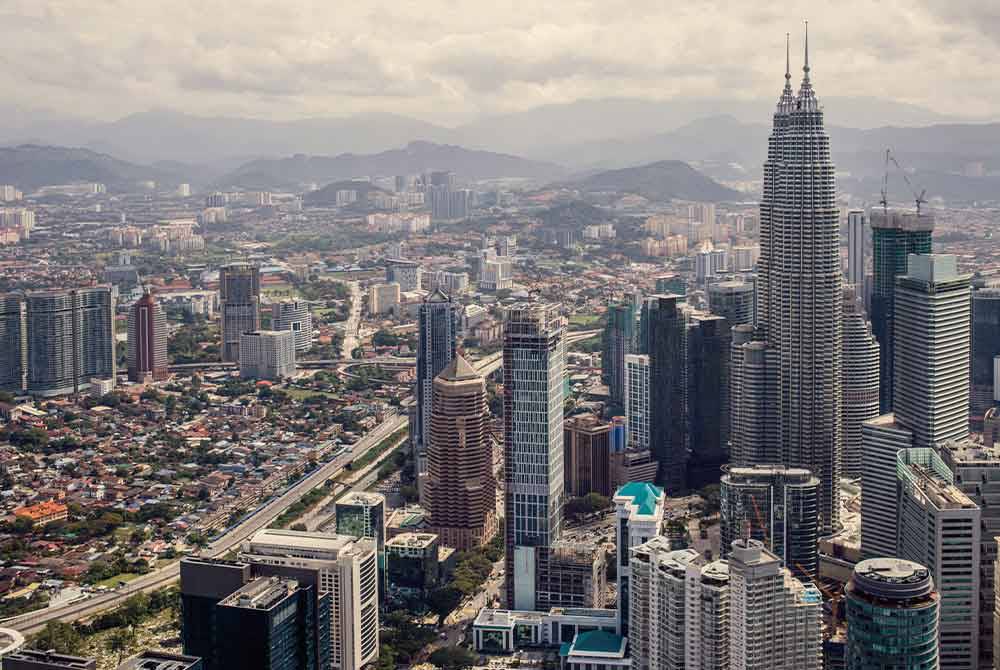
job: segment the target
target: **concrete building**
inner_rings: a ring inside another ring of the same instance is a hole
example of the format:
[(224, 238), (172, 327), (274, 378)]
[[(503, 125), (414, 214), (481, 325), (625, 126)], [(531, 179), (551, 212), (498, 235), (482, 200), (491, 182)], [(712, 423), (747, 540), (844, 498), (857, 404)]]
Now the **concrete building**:
[(220, 321), (222, 352), (222, 360), (226, 362), (238, 362), (240, 358), (240, 336), (244, 333), (260, 330), (260, 270), (258, 266), (245, 263), (234, 263), (220, 268), (219, 277), (220, 303)]
[(386, 545), (386, 578), (390, 598), (395, 602), (426, 601), (430, 593), (442, 583), (442, 571), (439, 559), (440, 539), (435, 533), (404, 533), (391, 538)]
[(852, 210), (847, 213), (848, 252), (847, 283), (853, 286), (857, 295), (863, 300), (866, 294), (865, 279), (866, 231), (866, 216), (864, 210)]
[(36, 395), (51, 396), (76, 393), (89, 387), (91, 378), (114, 380), (117, 370), (116, 364), (114, 315), (117, 292), (113, 286), (98, 286), (71, 290), (33, 291), (26, 294), (26, 330), (27, 334), (26, 377), (27, 391)]
[(687, 325), (686, 315), (679, 308), (680, 297), (675, 295), (657, 295), (647, 300), (648, 341), (650, 402), (649, 407), (650, 433), (650, 448), (660, 464), (656, 482), (665, 488), (669, 495), (676, 495), (687, 489), (687, 468), (690, 455), (687, 396), (688, 392)]
[(629, 449), (645, 450), (649, 448), (650, 443), (649, 422), (649, 404), (650, 400), (649, 377), (649, 356), (644, 354), (633, 354), (625, 357), (625, 410), (627, 435), (626, 444)]
[(822, 597), (818, 590), (801, 582), (780, 564), (780, 559), (755, 540), (739, 540), (733, 544), (729, 560), (729, 657), (730, 667), (748, 670), (818, 670), (821, 666), (821, 623)]
[(499, 529), (496, 511), (496, 486), (493, 470), (493, 442), (490, 436), (490, 415), (487, 403), (485, 379), (460, 355), (456, 355), (446, 367), (434, 378), (432, 392), (433, 401), (428, 413), (430, 420), (430, 434), (427, 449), (428, 472), (424, 488), (424, 504), (429, 513), (432, 532), (440, 536), (442, 544), (463, 551), (470, 551), (490, 541)]
[(871, 300), (871, 320), (874, 333), (880, 345), (880, 378), (881, 382), (880, 409), (882, 413), (893, 411), (895, 374), (894, 369), (895, 354), (894, 349), (895, 340), (894, 327), (897, 278), (908, 273), (908, 257), (913, 254), (931, 254), (931, 237), (934, 225), (933, 214), (908, 212), (876, 208), (871, 211), (870, 216), (872, 231), (873, 280)]
[(630, 563), (631, 549), (647, 542), (652, 538), (661, 536), (663, 527), (663, 514), (665, 497), (662, 489), (647, 482), (629, 482), (618, 489), (613, 498), (616, 514), (616, 557), (617, 563), (619, 629), (622, 636), (629, 637), (630, 608)]
[(846, 666), (847, 670), (878, 670), (884, 668), (938, 668), (938, 625), (940, 597), (936, 591), (930, 570), (920, 564), (895, 558), (877, 558), (858, 563), (845, 589), (847, 629)]
[(719, 481), (720, 467), (729, 461), (730, 425), (729, 376), (731, 348), (731, 333), (729, 321), (721, 316), (696, 313), (689, 317), (687, 332), (687, 415), (690, 456), (688, 464), (688, 487), (697, 488)]
[(418, 338), (415, 385), (417, 433), (412, 439), (417, 468), (418, 484), (422, 488), (422, 481), (427, 475), (427, 450), (431, 437), (431, 419), (435, 378), (454, 360), (460, 325), (460, 306), (440, 290), (436, 290), (423, 300), (419, 307), (417, 318)]
[(297, 353), (308, 351), (312, 346), (313, 327), (311, 310), (308, 303), (302, 300), (283, 300), (272, 304), (272, 314), (271, 329), (278, 331), (290, 331), (294, 334), (295, 349)]
[(134, 656), (125, 660), (118, 666), (118, 670), (205, 670), (202, 658), (156, 650), (145, 650)]
[(988, 288), (975, 291), (972, 295), (971, 320), (970, 418), (972, 429), (983, 430), (983, 418), (987, 410), (997, 405), (997, 367), (994, 361), (1000, 354), (1000, 289)]
[(753, 284), (742, 281), (726, 281), (709, 284), (707, 294), (710, 313), (726, 318), (732, 328), (740, 325), (754, 325), (754, 307), (755, 297)]
[(399, 283), (391, 282), (393, 283), (384, 283), (374, 284), (369, 287), (368, 300), (368, 310), (371, 315), (382, 315), (390, 313), (400, 305), (401, 292)]
[(913, 434), (897, 422), (894, 414), (889, 413), (862, 424), (862, 488), (864, 492), (861, 499), (861, 552), (867, 558), (898, 556), (898, 484), (896, 474), (897, 454), (913, 447)]
[(18, 649), (3, 656), (2, 662), (4, 670), (96, 670), (97, 666), (96, 659), (57, 653), (53, 650)]
[(483, 291), (492, 292), (511, 289), (513, 286), (510, 261), (500, 257), (499, 259), (485, 260), (482, 264), (481, 272), (479, 282), (479, 288)]
[(799, 578), (807, 581), (818, 576), (818, 505), (819, 481), (808, 469), (757, 465), (749, 467), (725, 467), (721, 482), (720, 495), (721, 517), (721, 535), (720, 544), (722, 557), (727, 558), (735, 540), (748, 536), (758, 541), (781, 560), (783, 565)]
[(521, 648), (558, 648), (562, 645), (571, 643), (580, 633), (591, 631), (617, 632), (615, 611), (610, 609), (589, 609), (557, 607), (546, 612), (501, 610), (485, 608), (481, 610), (473, 623), (473, 646), (479, 653), (510, 654)]
[(577, 415), (564, 421), (564, 453), (565, 493), (571, 497), (582, 497), (592, 492), (608, 497), (612, 495), (611, 450), (611, 424), (603, 421), (594, 415)]
[(262, 380), (280, 380), (292, 376), (296, 369), (294, 332), (286, 330), (278, 331), (273, 330), (267, 331), (259, 330), (240, 334), (239, 354), (240, 376), (244, 378), (250, 378)]
[(372, 540), (376, 545), (379, 573), (380, 597), (385, 596), (386, 576), (385, 548), (387, 537), (386, 501), (384, 496), (378, 493), (364, 492), (349, 492), (338, 499), (334, 505), (334, 515), (335, 529), (338, 535), (344, 535), (360, 539)]
[(138, 300), (129, 311), (127, 349), (128, 375), (129, 381), (140, 382), (148, 380), (161, 381), (169, 376), (167, 349), (167, 325), (165, 313), (152, 294), (148, 293)]
[(419, 262), (402, 259), (386, 259), (386, 282), (399, 284), (401, 292), (406, 292), (416, 290), (420, 288), (420, 269), (421, 267)]
[(539, 572), (537, 595), (537, 608), (544, 610), (554, 607), (603, 609), (607, 606), (606, 555), (604, 549), (597, 543), (582, 541), (571, 541), (560, 539), (552, 543), (548, 549), (546, 560)]
[(610, 305), (607, 310), (607, 320), (603, 334), (601, 363), (602, 371), (602, 382), (608, 386), (611, 403), (622, 407), (625, 403), (625, 360), (627, 356), (634, 353), (638, 343), (635, 306), (630, 303), (619, 305)]
[(774, 464), (782, 462), (782, 450), (779, 431), (778, 378), (779, 363), (777, 351), (763, 342), (753, 340), (753, 329), (745, 325), (736, 327), (733, 331), (730, 364), (730, 460), (735, 465)]
[(518, 303), (508, 309), (505, 323), (503, 355), (506, 552), (505, 559), (506, 601), (512, 609), (526, 610), (535, 609), (543, 603), (536, 600), (540, 576), (545, 570), (550, 546), (560, 536), (564, 482), (563, 461), (563, 422), (565, 359), (565, 340), (561, 316), (556, 305), (537, 303)]
[(335, 670), (358, 670), (377, 660), (379, 651), (378, 588), (378, 575), (376, 543), (370, 540), (357, 540), (348, 536), (270, 529), (258, 532), (242, 546), (239, 558), (254, 565), (261, 574), (299, 578), (302, 582), (315, 585), (319, 596), (332, 594), (330, 623), (331, 667)]
[(927, 566), (940, 591), (939, 647), (941, 668), (969, 669), (979, 667), (980, 539), (980, 507), (953, 484), (953, 475), (934, 450), (925, 448), (901, 450), (897, 457), (897, 474), (900, 484), (898, 557)]
[[(245, 562), (219, 560), (197, 557), (185, 557), (180, 563), (181, 640), (184, 653), (202, 658), (206, 670), (218, 670), (221, 666), (217, 651), (215, 622), (218, 603), (250, 582), (253, 578), (250, 564)], [(328, 629), (325, 638), (329, 646), (329, 634)]]
[(843, 477), (860, 478), (862, 469), (862, 424), (879, 416), (879, 345), (865, 316), (864, 308), (853, 287), (844, 288), (842, 356), (842, 383), (843, 459), (841, 471)]
[(24, 391), (27, 366), (27, 329), (26, 304), (22, 294), (2, 294), (0, 298), (0, 390), (18, 394)]

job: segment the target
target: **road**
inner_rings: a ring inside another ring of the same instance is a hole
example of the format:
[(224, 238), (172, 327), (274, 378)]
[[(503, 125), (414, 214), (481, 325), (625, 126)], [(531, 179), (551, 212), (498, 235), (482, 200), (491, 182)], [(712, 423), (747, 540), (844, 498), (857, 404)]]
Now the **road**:
[(357, 334), (360, 326), (361, 314), (361, 303), (362, 305), (360, 286), (357, 280), (349, 283), (351, 294), (351, 306), (347, 320), (344, 326), (344, 337), (341, 349), (341, 356), (347, 358), (351, 356), (351, 352), (358, 346), (359, 342)]
[[(245, 540), (258, 531), (264, 528), (312, 489), (322, 484), (325, 480), (338, 474), (355, 455), (360, 455), (389, 435), (407, 425), (407, 416), (394, 415), (355, 444), (352, 453), (342, 455), (330, 462), (322, 465), (275, 499), (267, 503), (255, 513), (214, 540), (200, 554), (204, 556), (218, 557), (237, 547)], [(150, 591), (167, 585), (179, 578), (179, 562), (174, 562), (166, 566), (134, 580), (117, 590), (63, 606), (38, 611), (12, 618), (4, 622), (5, 626), (19, 631), (23, 634), (32, 634), (40, 630), (48, 621), (59, 620), (72, 621), (90, 616), (119, 605), (129, 596), (141, 591)]]

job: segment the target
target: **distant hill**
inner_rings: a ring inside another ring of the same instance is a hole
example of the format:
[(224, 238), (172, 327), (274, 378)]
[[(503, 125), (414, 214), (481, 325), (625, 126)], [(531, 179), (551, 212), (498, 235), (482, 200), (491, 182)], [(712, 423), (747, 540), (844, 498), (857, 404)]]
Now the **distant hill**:
[(414, 174), (431, 170), (451, 170), (461, 178), (473, 180), (507, 177), (519, 177), (544, 181), (565, 176), (569, 171), (555, 164), (529, 160), (515, 156), (415, 140), (401, 149), (394, 149), (374, 154), (343, 154), (336, 156), (315, 156), (299, 154), (288, 158), (253, 160), (217, 181), (219, 187), (263, 188), (269, 178), (274, 185), (314, 182), (322, 183), (331, 181), (378, 175)]
[(112, 190), (134, 189), (138, 181), (153, 180), (162, 185), (172, 186), (181, 183), (176, 174), (167, 169), (139, 165), (119, 160), (110, 156), (85, 149), (34, 145), (22, 145), (13, 147), (0, 147), (0, 183), (14, 184), (23, 190), (30, 191), (48, 185), (54, 185), (82, 181), (101, 182)]
[(650, 199), (662, 201), (676, 199), (713, 202), (741, 200), (745, 198), (744, 194), (724, 186), (700, 173), (685, 162), (668, 160), (640, 166), (600, 172), (578, 181), (566, 184), (585, 192), (616, 192), (637, 194)]
[(366, 200), (370, 192), (379, 192), (386, 193), (386, 191), (368, 182), (344, 180), (328, 184), (320, 189), (308, 193), (303, 196), (303, 204), (308, 206), (331, 207), (337, 204), (336, 200), (337, 192), (343, 190), (354, 190), (358, 192), (358, 200), (362, 202)]
[(580, 201), (575, 201), (552, 207), (541, 213), (541, 218), (546, 228), (582, 228), (590, 225), (603, 223), (613, 218), (612, 214), (605, 210)]

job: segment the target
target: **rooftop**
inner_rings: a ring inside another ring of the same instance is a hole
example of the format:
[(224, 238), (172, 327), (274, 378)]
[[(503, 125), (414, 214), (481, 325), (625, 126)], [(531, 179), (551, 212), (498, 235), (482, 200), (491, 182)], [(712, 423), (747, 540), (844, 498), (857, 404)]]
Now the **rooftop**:
[(147, 650), (127, 660), (119, 666), (118, 670), (188, 670), (194, 667), (200, 667), (201, 659), (198, 657)]
[(614, 497), (615, 501), (631, 498), (631, 503), (636, 509), (638, 514), (647, 515), (655, 514), (658, 502), (662, 500), (664, 495), (663, 489), (648, 482), (629, 482), (619, 488)]
[(610, 655), (618, 657), (624, 657), (626, 639), (616, 634), (601, 630), (594, 630), (577, 634), (569, 647), (567, 655)]
[(245, 609), (268, 610), (298, 589), (298, 583), (293, 580), (287, 580), (276, 577), (260, 577), (247, 584), (222, 600), (218, 605), (226, 607), (235, 607)]

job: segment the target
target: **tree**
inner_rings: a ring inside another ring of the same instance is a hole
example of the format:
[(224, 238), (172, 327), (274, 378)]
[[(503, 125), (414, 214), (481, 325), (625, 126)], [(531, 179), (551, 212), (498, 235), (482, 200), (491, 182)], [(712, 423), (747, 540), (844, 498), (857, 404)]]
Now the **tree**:
[(430, 608), (439, 618), (439, 623), (443, 621), (459, 604), (463, 596), (462, 592), (454, 586), (449, 585), (433, 590), (428, 596), (427, 603)]
[(120, 666), (124, 655), (134, 643), (136, 638), (134, 630), (131, 625), (126, 628), (123, 628), (113, 631), (106, 641), (106, 647), (109, 653), (113, 654), (117, 654), (117, 661), (116, 665)]
[(41, 650), (52, 649), (61, 654), (75, 655), (80, 652), (83, 642), (81, 635), (73, 625), (57, 621), (49, 621), (41, 632), (37, 634), (30, 644), (33, 648)]
[(471, 668), (476, 663), (477, 657), (473, 652), (462, 647), (454, 646), (450, 647), (445, 647), (437, 650), (430, 655), (429, 661), (433, 664), (444, 670), (462, 670), (466, 668)]
[(376, 666), (377, 670), (395, 670), (396, 666), (396, 654), (395, 650), (391, 645), (383, 643), (380, 647), (379, 658)]

